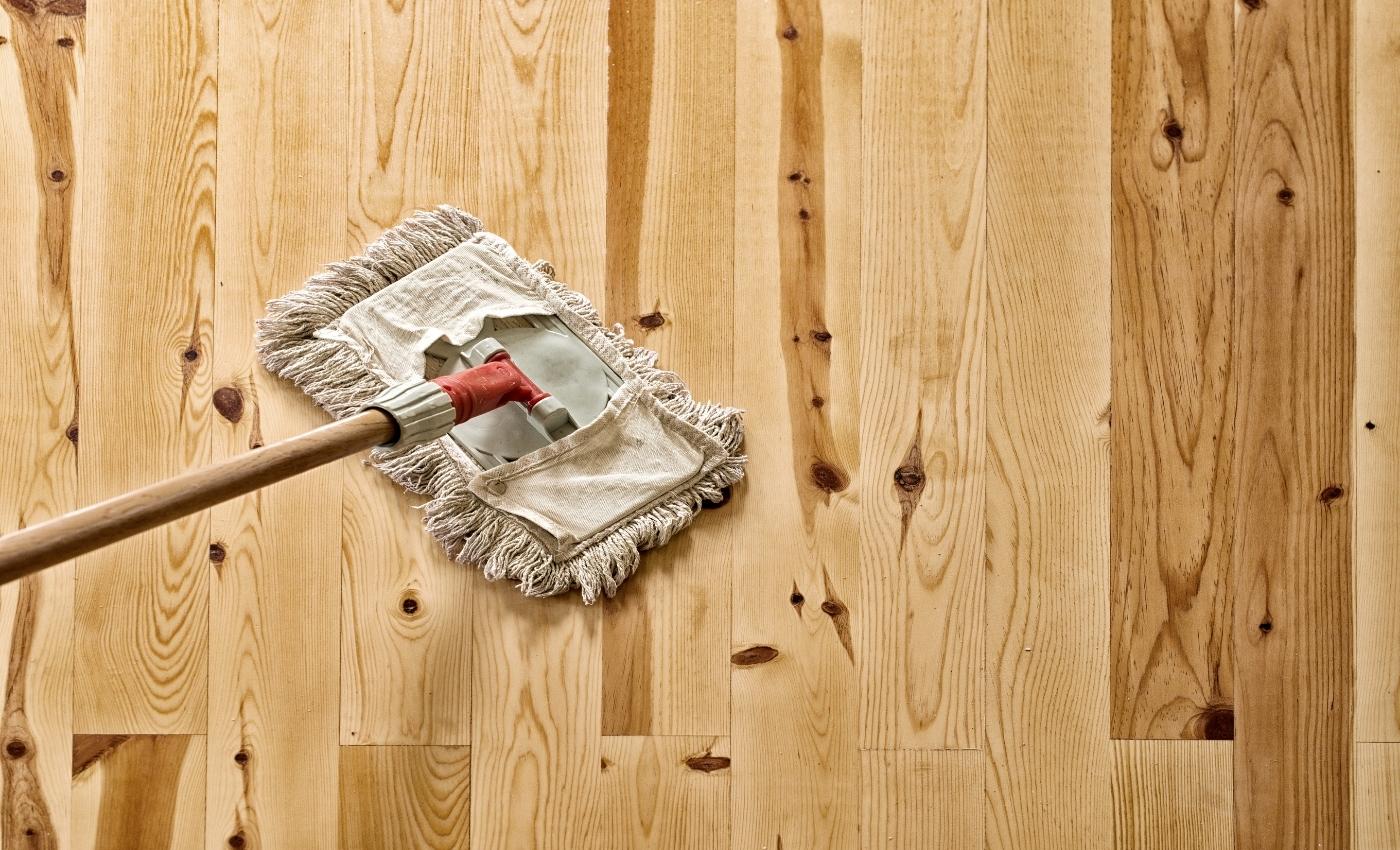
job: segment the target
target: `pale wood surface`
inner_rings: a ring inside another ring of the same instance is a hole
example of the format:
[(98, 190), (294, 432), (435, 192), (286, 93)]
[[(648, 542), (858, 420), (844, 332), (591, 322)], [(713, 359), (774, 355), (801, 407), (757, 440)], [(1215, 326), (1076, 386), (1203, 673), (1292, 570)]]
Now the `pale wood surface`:
[(992, 0), (989, 17), (988, 120), (986, 596), (985, 641), (985, 843), (996, 850), (1107, 850), (1111, 845), (1109, 778), (1111, 763), (1107, 724), (1110, 370), (1109, 295), (1109, 21), (1097, 4)]
[[(78, 358), (75, 391), (89, 402), (78, 414), (78, 504), (89, 504), (210, 461), (212, 328), (215, 308), (215, 204), (218, 5), (212, 0), (184, 0), (124, 10), (96, 6), (86, 25), (82, 142), (84, 175), (73, 173), (77, 222), (73, 248), (75, 278), (101, 284), (78, 288), (74, 321)], [(208, 512), (202, 512), (78, 559), (75, 595), (73, 724), (75, 731), (101, 733), (204, 733), (207, 714)]]
[(1231, 90), (1235, 0), (1120, 0), (1114, 3), (1112, 150), (1113, 245), (1112, 534), (1112, 733), (1116, 738), (1205, 738), (1214, 730), (1208, 720), (1233, 708), (1231, 542), (1235, 517), (1229, 457), (1234, 437), (1232, 366), (1243, 353), (1234, 345), (1231, 144), (1233, 109)]
[[(731, 398), (735, 352), (733, 277), (734, 141), (734, 8), (729, 4), (617, 0), (609, 7), (609, 70), (606, 310), (637, 342), (658, 351), (666, 365), (684, 375), (692, 391), (702, 398)], [(633, 590), (606, 605), (603, 616), (603, 733), (609, 735), (692, 735), (728, 733), (731, 527), (710, 511), (677, 544), (658, 553)]]
[(469, 825), (471, 761), (469, 746), (349, 746), (340, 748), (340, 850), (463, 850), (471, 846)]
[(859, 811), (858, 684), (851, 618), (859, 616), (859, 548), (860, 156), (860, 3), (738, 3), (736, 63), (744, 78), (736, 84), (735, 341), (734, 402), (747, 409), (748, 475), (727, 509), (734, 539), (730, 742), (732, 759), (731, 831), (733, 847), (856, 847)]
[[(72, 845), (75, 850), (122, 850), (126, 848), (196, 848), (202, 845), (206, 812), (205, 786), (206, 738), (201, 735), (96, 735), (75, 734), (72, 744)], [(20, 847), (52, 846), (22, 838), (6, 845)]]
[[(452, 564), (428, 534), (401, 532), (419, 501), (365, 465), (346, 465), (343, 504), (340, 676), (341, 698), (340, 736), (343, 744), (469, 744), (471, 739), (471, 575)], [(475, 211), (478, 196), (476, 118), (479, 74), (474, 65), (479, 22), (475, 7), (452, 0), (420, 0), (400, 4), (368, 0), (352, 3), (351, 42), (349, 232), (344, 251), (351, 254), (417, 209), (458, 197), (463, 208)]]
[(731, 776), (729, 752), (725, 738), (685, 736), (661, 736), (653, 737), (604, 737), (600, 765), (598, 806), (578, 845), (601, 850), (638, 850), (642, 848), (673, 848), (683, 850), (730, 848), (729, 807)]
[(1385, 223), (1400, 214), (1400, 111), (1384, 107), (1400, 96), (1400, 5), (1380, 0), (1360, 0), (1357, 5), (1356, 108), (1356, 388), (1354, 430), (1355, 439), (1356, 651), (1356, 736), (1359, 741), (1400, 742), (1400, 607), (1394, 603), (1400, 596), (1400, 510), (1396, 510), (1396, 494), (1400, 489), (1400, 327), (1400, 247)]
[(834, 848), (1400, 848), (1400, 639), (1395, 554), (1397, 258), (1395, 243), (1400, 15), (1386, 2), (1305, 0), (742, 0), (368, 0), (111, 4), (0, 0), (0, 348), (0, 529), (8, 530), (325, 423), (324, 413), (256, 365), (251, 328), (266, 302), (418, 208), (445, 201), (469, 210), (594, 302), (705, 396), (747, 407), (749, 478), (605, 604), (529, 599), (447, 559), (422, 530), (411, 497), (351, 459), (0, 588), (0, 657), (8, 662), (0, 758), (0, 847)]
[(1349, 845), (1352, 819), (1337, 815), (1350, 809), (1353, 728), (1352, 417), (1354, 362), (1354, 246), (1350, 51), (1352, 36), (1350, 4), (1305, 0), (1236, 15), (1234, 98), (1238, 106), (1232, 138), (1234, 178), (1235, 342), (1244, 353), (1235, 369), (1237, 430), (1231, 455), (1236, 520), (1231, 542), (1234, 584), (1236, 844), (1242, 850), (1284, 850)]
[(983, 756), (977, 750), (874, 750), (861, 752), (862, 768), (860, 846), (890, 850), (919, 850), (923, 848), (979, 848), (983, 846), (982, 780)]
[(1182, 847), (1197, 850), (1229, 850), (1234, 847), (1232, 758), (1233, 743), (1226, 741), (1123, 740), (1113, 743), (1114, 847), (1118, 850), (1175, 850)]
[[(0, 216), (0, 279), (4, 279), (8, 308), (0, 312), (0, 337), (4, 342), (7, 377), (0, 384), (0, 418), (5, 432), (0, 447), (0, 533), (29, 526), (77, 506), (76, 444), (64, 433), (75, 425), (77, 402), (73, 258), (76, 180), (81, 144), (85, 19), (67, 14), (16, 15), (15, 5), (5, 4), (0, 19), (0, 89), (0, 192), (5, 211)], [(73, 564), (66, 564), (0, 589), (0, 657), (7, 660), (1, 740), (22, 742), (25, 755), (4, 761), (0, 813), (0, 846), (20, 846), (28, 833), (50, 843), (69, 844), (73, 665)], [(56, 44), (59, 38), (72, 38), (71, 49)]]

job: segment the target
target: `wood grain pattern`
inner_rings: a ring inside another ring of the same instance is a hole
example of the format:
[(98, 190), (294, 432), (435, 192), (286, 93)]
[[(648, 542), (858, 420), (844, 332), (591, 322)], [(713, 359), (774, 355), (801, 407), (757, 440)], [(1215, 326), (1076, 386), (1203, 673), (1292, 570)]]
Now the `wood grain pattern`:
[(308, 474), (0, 590), (0, 651), (7, 681), (0, 723), (0, 847), (842, 848), (1400, 850), (1400, 626), (1394, 491), (1400, 458), (1397, 200), (1400, 12), (1382, 0), (720, 0), (343, 0), (170, 0), (123, 6), (68, 0), (0, 0), (0, 351), (0, 530), (30, 527), (65, 510), (324, 424), (325, 413), (256, 364), (251, 335), (265, 304), (422, 206), (454, 203), (557, 272), (706, 397), (747, 408), (749, 474), (727, 502), (644, 562), (616, 599), (586, 608), (571, 597), (535, 601), (448, 560), (421, 527), (413, 498), (356, 461)]
[[(552, 260), (560, 279), (588, 295), (605, 315), (604, 250), (606, 111), (606, 6), (582, 0), (558, 2), (491, 0), (482, 4), (480, 37), (481, 109), (475, 122), (481, 161), (481, 215), (526, 257)], [(504, 583), (477, 584), (473, 589), (472, 730), (472, 846), (478, 848), (564, 848), (576, 845), (578, 827), (591, 816), (600, 761), (601, 671), (599, 608), (581, 609), (573, 599), (529, 600)], [(567, 97), (558, 87), (567, 79)]]
[(1358, 743), (1356, 747), (1356, 768), (1355, 825), (1354, 847), (1378, 850), (1400, 850), (1400, 745), (1392, 743)]
[[(416, 501), (370, 467), (352, 464), (344, 472), (340, 743), (344, 744), (469, 744), (471, 737), (471, 571), (451, 562), (414, 519)], [(417, 209), (447, 202), (475, 210), (474, 186), (478, 155), (475, 129), (479, 92), (474, 64), (478, 19), (474, 5), (433, 0), (403, 3), (363, 0), (352, 5), (351, 110), (350, 237), (346, 250), (354, 253)]]
[(1353, 711), (1351, 497), (1354, 252), (1349, 56), (1352, 31), (1349, 6), (1308, 0), (1262, 7), (1236, 16), (1235, 229), (1238, 304), (1234, 321), (1237, 344), (1248, 354), (1238, 366), (1237, 434), (1233, 458), (1237, 520), (1234, 541), (1236, 685), (1236, 846), (1242, 850), (1348, 846), (1351, 835), (1349, 808)]
[(1202, 738), (1224, 734), (1233, 704), (1232, 575), (1234, 410), (1231, 378), (1237, 352), (1233, 342), (1233, 191), (1231, 160), (1234, 1), (1230, 0), (1120, 0), (1114, 3), (1113, 76), (1113, 340), (1111, 537), (1112, 733), (1117, 738)]
[(1355, 68), (1356, 275), (1355, 476), (1354, 524), (1355, 530), (1356, 740), (1400, 742), (1400, 607), (1394, 603), (1400, 596), (1400, 511), (1395, 510), (1395, 495), (1400, 486), (1400, 384), (1395, 377), (1395, 365), (1400, 359), (1400, 247), (1386, 224), (1400, 214), (1400, 115), (1391, 107), (1400, 91), (1400, 5), (1374, 0), (1359, 0), (1356, 6), (1357, 28)]
[[(681, 4), (640, 0), (619, 0), (609, 6), (609, 48), (607, 239), (607, 310), (638, 343), (659, 352), (661, 365), (684, 375), (697, 398), (724, 399), (732, 397), (733, 345), (734, 65), (734, 8), (724, 3)], [(648, 557), (647, 566), (618, 597), (606, 603), (603, 619), (603, 735), (720, 734), (728, 732), (729, 585), (731, 537), (725, 510), (706, 512), (680, 541)]]
[(470, 846), (469, 818), (471, 761), (469, 747), (417, 746), (378, 746), (340, 748), (340, 850), (464, 850)]
[(1110, 232), (1107, 197), (1109, 174), (1109, 19), (1096, 2), (996, 2), (990, 4), (988, 96), (988, 315), (986, 661), (986, 842), (988, 848), (1107, 848), (1110, 844), (1107, 705), (1108, 472)]
[[(76, 310), (79, 383), (85, 397), (102, 401), (87, 406), (78, 459), (78, 503), (88, 504), (209, 461), (210, 333), (214, 307), (215, 150), (217, 10), (212, 0), (167, 0), (119, 12), (105, 6), (89, 20), (85, 38), (84, 169), (91, 176), (78, 215), (74, 276), (103, 284), (81, 288)], [(206, 719), (208, 514), (203, 512), (79, 559), (75, 595), (74, 730), (104, 733), (203, 733)]]
[(139, 847), (143, 850), (180, 850), (202, 846), (205, 811), (204, 777), (206, 753), (205, 737), (196, 735), (76, 735), (73, 740), (72, 779), (72, 847), (84, 850), (120, 850)]
[(734, 546), (731, 704), (732, 844), (739, 847), (846, 847), (855, 845), (858, 819), (857, 681), (852, 621), (864, 616), (859, 600), (859, 396), (860, 298), (852, 282), (860, 278), (859, 120), (861, 105), (860, 10), (857, 2), (740, 3), (736, 62), (745, 77), (736, 94), (735, 305), (735, 402), (746, 409), (748, 474), (730, 506)]
[(982, 788), (984, 758), (981, 752), (970, 750), (936, 751), (900, 750), (862, 751), (860, 846), (890, 850), (917, 850), (936, 847), (951, 850), (976, 850), (983, 847)]
[(982, 593), (984, 522), (985, 138), (986, 5), (966, 0), (949, 0), (912, 7), (898, 3), (867, 3), (864, 22), (863, 189), (861, 452), (863, 473), (861, 583), (864, 612), (860, 622), (861, 745), (874, 748), (973, 748), (981, 745)]
[[(0, 334), (8, 354), (0, 395), (4, 427), (0, 448), (0, 531), (27, 527), (72, 507), (76, 496), (76, 445), (65, 433), (77, 417), (72, 262), (75, 196), (83, 184), (79, 182), (83, 65), (85, 21), (73, 8), (0, 4), (0, 78), (0, 187), (5, 209), (0, 235), (0, 279), (5, 280), (9, 309), (0, 312)], [(0, 654), (5, 670), (4, 709), (0, 721), (0, 846), (46, 848), (69, 846), (69, 788), (68, 754), (72, 715), (73, 567), (70, 563), (0, 590)], [(69, 38), (68, 48), (56, 43)]]
[[(336, 463), (214, 509), (207, 548), (213, 577), (209, 614), (211, 643), (207, 846), (240, 848), (333, 847), (337, 839), (338, 697), (342, 471)], [(345, 12), (324, 4), (272, 3), (253, 6), (226, 2), (220, 9), (218, 268), (214, 385), (241, 398), (241, 416), (220, 415), (215, 422), (215, 455), (222, 458), (324, 423), (327, 417), (289, 384), (273, 379), (256, 363), (251, 334), (266, 300), (296, 287), (322, 263), (345, 254), (349, 35)]]
[(731, 847), (729, 824), (731, 763), (725, 738), (682, 736), (663, 737), (603, 737), (597, 812), (587, 831), (588, 847), (630, 850), (645, 848), (673, 848), (679, 850)]
[(1172, 850), (1189, 847), (1195, 850), (1229, 850), (1234, 847), (1233, 806), (1232, 743), (1223, 741), (1197, 742), (1163, 741), (1118, 741), (1113, 744), (1114, 763), (1112, 781), (1113, 795), (1114, 847), (1118, 850)]

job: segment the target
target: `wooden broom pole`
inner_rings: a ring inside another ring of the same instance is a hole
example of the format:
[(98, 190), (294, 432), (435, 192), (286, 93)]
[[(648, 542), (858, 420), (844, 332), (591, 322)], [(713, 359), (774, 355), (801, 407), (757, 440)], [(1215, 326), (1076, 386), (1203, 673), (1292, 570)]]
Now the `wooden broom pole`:
[(370, 409), (305, 433), (252, 451), (213, 466), (189, 472), (98, 503), (0, 538), (0, 583), (6, 583), (160, 525), (360, 451), (394, 440), (397, 427), (388, 415), (377, 409)]

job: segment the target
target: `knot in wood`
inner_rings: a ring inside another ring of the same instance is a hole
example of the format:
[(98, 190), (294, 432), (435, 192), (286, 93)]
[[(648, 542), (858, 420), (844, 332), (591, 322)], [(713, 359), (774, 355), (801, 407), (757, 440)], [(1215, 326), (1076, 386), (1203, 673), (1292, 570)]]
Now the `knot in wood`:
[(847, 487), (848, 481), (845, 475), (837, 468), (823, 461), (819, 461), (812, 464), (810, 471), (811, 479), (818, 488), (829, 493), (841, 492)]
[(915, 492), (923, 486), (925, 479), (923, 470), (915, 465), (907, 464), (897, 468), (894, 474), (894, 481), (905, 492)]

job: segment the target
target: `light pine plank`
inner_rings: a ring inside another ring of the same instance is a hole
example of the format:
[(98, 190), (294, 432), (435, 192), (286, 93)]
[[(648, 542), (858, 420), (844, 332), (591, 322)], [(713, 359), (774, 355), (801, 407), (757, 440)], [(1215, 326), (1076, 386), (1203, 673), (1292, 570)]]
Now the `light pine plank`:
[(864, 616), (859, 617), (861, 746), (875, 748), (974, 748), (981, 745), (982, 637), (984, 538), (985, 124), (986, 3), (981, 0), (943, 0), (925, 4), (867, 2), (864, 21), (863, 196), (861, 451), (863, 474), (861, 573)]
[[(211, 644), (207, 846), (248, 848), (329, 847), (336, 844), (338, 811), (334, 793), (338, 761), (341, 517), (342, 466), (330, 465), (213, 509)], [(225, 458), (322, 424), (327, 418), (293, 387), (269, 376), (256, 362), (251, 333), (266, 300), (297, 287), (324, 262), (345, 254), (346, 217), (349, 35), (345, 12), (325, 5), (290, 3), (265, 5), (222, 4), (220, 22), (219, 279), (216, 320), (215, 383), (221, 398), (215, 434), (215, 456)]]
[[(474, 121), (480, 148), (482, 193), (479, 212), (489, 228), (505, 236), (525, 257), (551, 259), (562, 281), (586, 294), (605, 312), (603, 279), (606, 110), (606, 7), (596, 3), (495, 0), (481, 5), (479, 59), (482, 106)], [(472, 844), (474, 848), (569, 848), (578, 843), (578, 829), (592, 814), (597, 785), (601, 715), (601, 659), (598, 608), (583, 609), (574, 595), (544, 600), (525, 598), (507, 582), (478, 583), (473, 587)], [(557, 87), (567, 79), (569, 96), (561, 96)]]
[[(629, 337), (660, 354), (660, 366), (680, 373), (697, 399), (730, 399), (734, 364), (733, 295), (734, 7), (726, 3), (675, 4), (648, 0), (620, 0), (611, 4), (609, 18), (608, 190), (607, 195), (607, 306), (610, 319), (623, 323)], [(726, 510), (706, 511), (680, 540), (646, 557), (637, 575), (605, 607), (603, 618), (604, 735), (727, 734), (731, 529)]]
[[(206, 742), (203, 735), (91, 735), (74, 735), (71, 752), (73, 849), (78, 850), (122, 850), (136, 847), (145, 850), (188, 850), (202, 846), (205, 814), (205, 790)], [(22, 847), (54, 846), (25, 842), (12, 845)]]
[[(76, 506), (76, 445), (66, 434), (76, 419), (77, 398), (73, 298), (74, 205), (79, 183), (84, 35), (83, 17), (8, 3), (0, 5), (0, 36), (8, 45), (0, 54), (0, 160), (0, 197), (5, 199), (4, 227), (0, 227), (0, 279), (5, 280), (9, 308), (0, 313), (0, 335), (9, 354), (0, 393), (5, 425), (0, 448), (0, 534), (28, 526)], [(5, 671), (5, 697), (0, 732), (3, 784), (0, 788), (0, 846), (68, 846), (69, 836), (73, 567), (67, 563), (0, 589), (0, 655)]]
[(858, 701), (853, 622), (864, 616), (859, 599), (859, 451), (860, 251), (860, 120), (861, 108), (860, 3), (812, 2), (738, 3), (736, 63), (743, 73), (736, 97), (735, 403), (747, 410), (748, 475), (730, 507), (734, 545), (731, 704), (732, 842), (735, 847), (854, 847), (859, 816)]
[[(341, 672), (341, 743), (346, 744), (468, 744), (470, 736), (471, 571), (451, 562), (421, 526), (416, 499), (368, 466), (350, 464), (344, 474)], [(360, 0), (352, 8), (350, 234), (347, 252), (355, 252), (419, 208), (448, 203), (471, 210), (477, 158), (476, 136), (471, 122), (477, 111), (477, 88), (473, 64), (477, 17), (470, 4), (424, 0), (406, 3)]]
[[(85, 37), (84, 172), (90, 176), (79, 213), (75, 277), (102, 285), (82, 288), (76, 311), (80, 381), (86, 404), (78, 461), (78, 503), (89, 504), (209, 461), (210, 333), (214, 305), (215, 147), (217, 12), (213, 0), (165, 0), (122, 9), (96, 8)], [(208, 513), (201, 512), (78, 559), (75, 597), (74, 730), (103, 733), (203, 733), (206, 721)]]
[(340, 850), (466, 850), (469, 846), (470, 748), (462, 746), (357, 746), (341, 748), (339, 777), (340, 825)]
[(1113, 742), (1113, 818), (1116, 850), (1230, 850), (1234, 847), (1233, 806), (1232, 743), (1224, 741), (1199, 742), (1135, 740)]
[(860, 846), (885, 850), (922, 850), (927, 847), (945, 850), (981, 850), (983, 845), (982, 788), (984, 756), (981, 752), (972, 750), (921, 751), (917, 750), (862, 751), (861, 801), (862, 805)]
[(1393, 107), (1400, 92), (1400, 5), (1384, 0), (1359, 0), (1356, 6), (1358, 36), (1355, 77), (1356, 155), (1356, 423), (1355, 576), (1356, 598), (1356, 736), (1358, 740), (1400, 742), (1400, 609), (1400, 511), (1395, 510), (1395, 494), (1400, 488), (1400, 381), (1396, 381), (1395, 366), (1400, 358), (1400, 244), (1388, 224), (1400, 216), (1400, 113)]
[(1302, 0), (1239, 10), (1236, 16), (1234, 169), (1235, 173), (1236, 343), (1245, 354), (1236, 370), (1238, 431), (1231, 461), (1236, 484), (1234, 545), (1236, 681), (1235, 767), (1236, 845), (1241, 850), (1346, 847), (1350, 840), (1351, 743), (1353, 730), (1351, 440), (1354, 365), (1353, 190), (1350, 85), (1351, 7), (1320, 0)]
[(1231, 148), (1234, 0), (1115, 0), (1114, 11), (1113, 76), (1113, 341), (1111, 528), (1112, 733), (1117, 738), (1208, 738), (1228, 734), (1233, 692), (1231, 545), (1235, 510), (1230, 459), (1234, 437), (1231, 378), (1238, 351), (1232, 340), (1233, 276)]
[(729, 831), (730, 763), (726, 738), (677, 736), (669, 737), (603, 737), (597, 812), (587, 832), (588, 846), (610, 850), (641, 850), (645, 848), (667, 848), (671, 850), (720, 850), (731, 847)]
[(1355, 826), (1354, 847), (1358, 850), (1400, 850), (1400, 743), (1358, 743), (1356, 747), (1355, 798)]
[(988, 92), (988, 427), (986, 625), (986, 847), (1090, 850), (1110, 846), (1108, 710), (1108, 454), (1110, 343), (1109, 314), (1109, 19), (1107, 3), (995, 0), (990, 7)]

